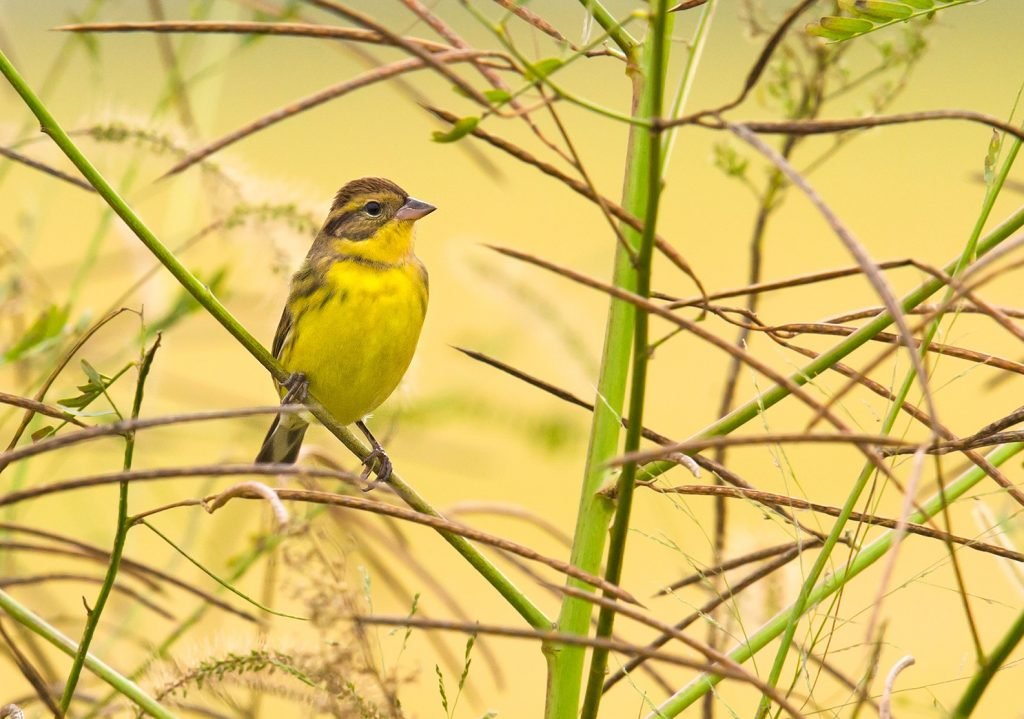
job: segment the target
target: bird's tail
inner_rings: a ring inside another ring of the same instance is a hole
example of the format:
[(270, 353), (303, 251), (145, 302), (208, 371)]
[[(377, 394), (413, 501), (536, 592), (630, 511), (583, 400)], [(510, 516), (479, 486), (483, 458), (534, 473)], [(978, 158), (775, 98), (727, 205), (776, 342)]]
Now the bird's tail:
[(255, 463), (285, 463), (290, 464), (296, 461), (305, 433), (309, 425), (306, 421), (295, 415), (278, 415), (274, 420), (266, 436)]

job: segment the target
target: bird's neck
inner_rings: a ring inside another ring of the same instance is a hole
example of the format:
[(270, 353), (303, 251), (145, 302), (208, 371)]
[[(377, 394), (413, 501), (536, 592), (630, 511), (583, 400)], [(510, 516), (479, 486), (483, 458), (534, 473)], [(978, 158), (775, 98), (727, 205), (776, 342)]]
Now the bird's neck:
[(332, 238), (330, 248), (332, 255), (343, 258), (355, 258), (388, 265), (401, 265), (414, 257), (413, 248), (414, 242), (413, 221), (400, 221), (391, 223), (380, 228), (374, 236), (368, 240), (356, 241)]

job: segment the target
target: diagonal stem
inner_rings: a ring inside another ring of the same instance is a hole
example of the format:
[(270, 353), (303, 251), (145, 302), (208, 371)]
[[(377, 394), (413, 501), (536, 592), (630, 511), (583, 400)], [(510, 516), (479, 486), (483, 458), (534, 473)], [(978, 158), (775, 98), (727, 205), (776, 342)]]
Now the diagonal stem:
[[(207, 312), (212, 316), (258, 361), (281, 383), (288, 375), (266, 348), (247, 331), (202, 282), (197, 279), (153, 233), (82, 153), (4, 54), (0, 51), (0, 70), (38, 119), (44, 132), (50, 137), (133, 232)], [(509, 603), (531, 626), (538, 629), (551, 627), (551, 621), (507, 576), (465, 539), (446, 531), (440, 531), (442, 537), (460, 553)], [(361, 459), (371, 453), (366, 446), (326, 411), (316, 398), (311, 396), (307, 404), (312, 414), (350, 450)], [(393, 474), (390, 483), (395, 492), (413, 509), (429, 515), (440, 516), (436, 510), (397, 474)]]

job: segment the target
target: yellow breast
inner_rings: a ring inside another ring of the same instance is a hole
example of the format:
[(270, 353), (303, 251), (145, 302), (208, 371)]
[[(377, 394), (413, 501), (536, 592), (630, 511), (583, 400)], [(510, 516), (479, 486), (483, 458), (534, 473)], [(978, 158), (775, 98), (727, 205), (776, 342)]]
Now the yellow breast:
[(428, 295), (425, 270), (415, 257), (400, 265), (385, 265), (356, 258), (335, 260), (327, 269), (322, 285), (305, 297), (294, 298), (290, 304), (294, 324), (281, 353), (282, 365), (290, 372), (302, 372), (307, 376), (312, 394), (319, 399), (337, 420), (345, 424), (355, 422), (374, 410), (392, 394), (409, 367), (418, 341), (425, 314)]

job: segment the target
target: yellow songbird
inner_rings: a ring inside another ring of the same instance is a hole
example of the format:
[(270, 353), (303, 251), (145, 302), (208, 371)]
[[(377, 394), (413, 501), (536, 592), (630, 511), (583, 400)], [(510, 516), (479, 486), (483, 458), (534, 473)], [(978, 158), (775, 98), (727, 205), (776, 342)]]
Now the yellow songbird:
[[(280, 389), (285, 401), (303, 401), (307, 389), (343, 425), (355, 422), (373, 446), (373, 453), (364, 460), (364, 479), (377, 460), (377, 483), (387, 480), (393, 470), (389, 457), (362, 420), (392, 394), (410, 365), (418, 341), (428, 302), (428, 278), (426, 269), (414, 253), (414, 223), (437, 208), (413, 198), (388, 179), (364, 178), (350, 182), (337, 193), (327, 218), (299, 270), (292, 278), (290, 293), (272, 344), (273, 353), (292, 376)], [(295, 462), (308, 424), (299, 415), (280, 415), (274, 420), (255, 461), (259, 463)]]

